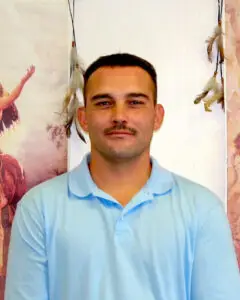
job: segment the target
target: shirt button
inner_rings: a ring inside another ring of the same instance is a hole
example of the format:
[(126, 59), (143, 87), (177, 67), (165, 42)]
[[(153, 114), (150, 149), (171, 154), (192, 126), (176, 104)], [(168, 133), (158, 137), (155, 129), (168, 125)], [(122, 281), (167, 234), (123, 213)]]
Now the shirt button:
[(127, 232), (128, 230), (128, 228), (126, 222), (124, 222), (124, 216), (122, 216), (116, 221), (115, 228), (115, 232), (119, 234), (120, 233)]

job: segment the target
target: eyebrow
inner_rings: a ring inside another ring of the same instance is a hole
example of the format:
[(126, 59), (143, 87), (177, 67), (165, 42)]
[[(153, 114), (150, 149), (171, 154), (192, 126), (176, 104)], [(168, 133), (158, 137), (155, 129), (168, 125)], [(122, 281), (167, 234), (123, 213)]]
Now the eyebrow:
[(97, 94), (92, 97), (91, 98), (92, 101), (95, 101), (103, 99), (111, 99), (112, 101), (113, 98), (110, 94), (106, 93), (100, 93), (102, 94)]
[(149, 98), (146, 94), (142, 93), (131, 93), (127, 94), (127, 97), (134, 98), (144, 98), (148, 100), (149, 100)]
[[(114, 98), (114, 97), (110, 95), (112, 94), (105, 93), (101, 93), (97, 94), (92, 97), (91, 96), (91, 101), (94, 101), (92, 102), (103, 99), (108, 99), (113, 100)], [(149, 98), (146, 94), (142, 93), (138, 93), (134, 92), (133, 93), (129, 93), (124, 96), (127, 98), (144, 98), (148, 100), (149, 100)]]

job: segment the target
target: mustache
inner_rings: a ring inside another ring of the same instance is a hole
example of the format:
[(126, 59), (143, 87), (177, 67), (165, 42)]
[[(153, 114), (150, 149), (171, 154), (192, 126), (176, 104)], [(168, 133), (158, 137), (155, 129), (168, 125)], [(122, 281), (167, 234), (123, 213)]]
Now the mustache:
[(132, 134), (135, 135), (137, 134), (137, 132), (134, 128), (128, 127), (123, 123), (120, 123), (110, 128), (108, 128), (104, 130), (104, 134), (109, 134), (114, 131), (122, 130), (127, 131)]

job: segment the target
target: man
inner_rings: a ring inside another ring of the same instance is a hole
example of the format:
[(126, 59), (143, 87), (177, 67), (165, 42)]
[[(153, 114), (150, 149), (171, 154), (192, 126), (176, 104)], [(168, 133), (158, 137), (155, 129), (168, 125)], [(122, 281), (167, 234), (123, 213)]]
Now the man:
[(9, 257), (5, 300), (74, 300), (78, 299), (95, 300), (240, 300), (240, 278), (229, 225), (221, 203), (213, 193), (201, 186), (162, 168), (154, 158), (150, 156), (150, 145), (153, 133), (161, 127), (164, 115), (164, 110), (161, 104), (157, 104), (157, 78), (155, 70), (151, 64), (141, 58), (128, 54), (115, 54), (102, 57), (89, 66), (85, 74), (84, 98), (85, 106), (79, 109), (78, 114), (80, 125), (89, 135), (91, 143), (91, 151), (75, 169), (42, 184), (29, 191), (19, 203), (13, 225)]

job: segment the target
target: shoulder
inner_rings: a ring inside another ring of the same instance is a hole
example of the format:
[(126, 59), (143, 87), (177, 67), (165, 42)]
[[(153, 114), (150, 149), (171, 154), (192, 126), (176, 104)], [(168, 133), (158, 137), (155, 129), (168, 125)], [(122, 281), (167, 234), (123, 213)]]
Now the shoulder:
[(29, 207), (33, 207), (32, 206), (40, 208), (41, 207), (47, 202), (49, 203), (55, 201), (53, 202), (59, 201), (61, 197), (67, 196), (68, 192), (68, 172), (65, 173), (60, 175), (53, 178), (47, 180), (29, 189), (22, 198), (18, 205), (25, 207), (25, 206)]
[(89, 171), (86, 162), (86, 158), (84, 158), (81, 163), (71, 170), (68, 171), (51, 179), (45, 181), (31, 188), (23, 197), (20, 202), (19, 202), (21, 206), (27, 206), (31, 207), (34, 206), (46, 212), (50, 211), (54, 211), (56, 208), (60, 208), (64, 209), (69, 202), (68, 200), (76, 195), (77, 198), (82, 195), (86, 196), (91, 189), (91, 185), (89, 185), (89, 181), (91, 183)]
[(215, 204), (219, 203), (220, 199), (215, 192), (214, 192), (207, 187), (201, 184), (182, 176), (172, 172), (172, 176), (174, 184), (174, 188), (180, 191), (185, 195), (195, 200), (196, 201), (200, 201), (203, 203), (207, 201), (208, 203), (210, 200), (210, 204)]
[(177, 201), (187, 204), (206, 206), (209, 207), (217, 205), (222, 202), (216, 194), (211, 190), (207, 187), (195, 181), (181, 175), (171, 170), (160, 165), (157, 160), (153, 158), (153, 169), (152, 176), (154, 180), (153, 188), (161, 190), (158, 186), (163, 186), (164, 184), (164, 189), (171, 191), (171, 193)]
[(172, 173), (173, 183), (173, 193), (181, 203), (182, 207), (188, 207), (193, 212), (195, 216), (198, 215), (202, 220), (206, 217), (214, 210), (220, 210), (224, 212), (224, 204), (222, 200), (217, 196), (217, 194), (208, 188), (194, 181), (184, 177), (175, 173)]
[(67, 182), (68, 172), (65, 173), (57, 176), (56, 176), (41, 183), (33, 187), (29, 190), (29, 193), (36, 194), (52, 193), (60, 193), (67, 188)]

